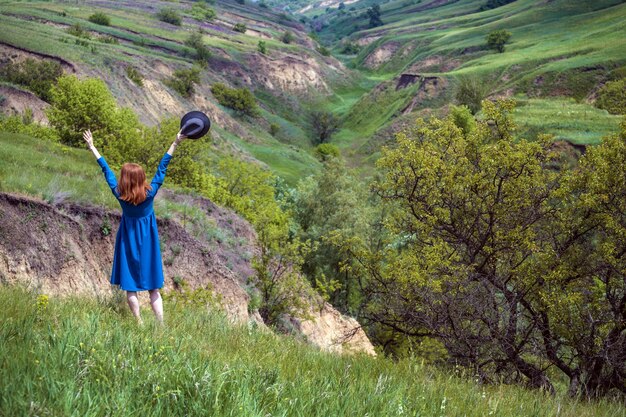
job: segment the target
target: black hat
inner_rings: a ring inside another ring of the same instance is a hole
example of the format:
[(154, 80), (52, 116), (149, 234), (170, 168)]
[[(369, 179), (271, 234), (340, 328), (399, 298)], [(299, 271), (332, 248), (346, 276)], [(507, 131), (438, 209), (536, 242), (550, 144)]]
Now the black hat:
[(203, 136), (208, 132), (211, 125), (210, 121), (207, 115), (199, 111), (191, 111), (186, 114), (182, 117), (180, 125), (182, 134), (191, 139), (198, 139)]

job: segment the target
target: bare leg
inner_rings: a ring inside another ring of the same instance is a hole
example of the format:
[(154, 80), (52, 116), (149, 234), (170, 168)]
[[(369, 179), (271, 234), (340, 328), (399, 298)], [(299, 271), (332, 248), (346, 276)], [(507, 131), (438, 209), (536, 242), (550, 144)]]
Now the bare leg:
[(152, 308), (155, 315), (158, 321), (162, 324), (163, 322), (163, 305), (161, 296), (158, 289), (150, 290), (150, 299)]
[(137, 296), (137, 292), (129, 291), (127, 291), (127, 301), (130, 309), (132, 313), (135, 317), (139, 323), (142, 323), (142, 320), (140, 316), (140, 309), (139, 302)]

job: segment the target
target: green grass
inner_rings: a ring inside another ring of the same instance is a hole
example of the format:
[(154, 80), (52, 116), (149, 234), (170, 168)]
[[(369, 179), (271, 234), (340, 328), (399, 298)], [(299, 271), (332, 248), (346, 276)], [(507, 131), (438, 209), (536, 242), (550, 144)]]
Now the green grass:
[(166, 300), (164, 305), (166, 326), (162, 329), (155, 325), (150, 312), (144, 309), (145, 326), (139, 328), (127, 311), (121, 294), (93, 299), (72, 297), (64, 299), (42, 297), (17, 287), (0, 286), (0, 297), (3, 313), (0, 317), (0, 338), (4, 341), (0, 356), (0, 411), (1, 415), (152, 416), (194, 415), (229, 416), (487, 416), (625, 416), (626, 410), (623, 405), (602, 400), (594, 403), (578, 403), (559, 394), (554, 397), (512, 386), (480, 386), (469, 377), (434, 369), (412, 359), (396, 362), (387, 359), (361, 356), (340, 356), (322, 352), (290, 337), (279, 336), (250, 325), (233, 325), (214, 309)]
[(601, 138), (619, 131), (619, 127), (622, 117), (608, 114), (605, 110), (601, 110), (587, 104), (579, 103), (572, 99), (530, 99), (520, 98), (513, 116), (519, 127), (520, 136), (524, 136), (538, 133), (553, 134), (556, 140), (566, 140), (578, 144), (596, 144), (600, 142)]
[(60, 195), (65, 194), (68, 200), (86, 202), (111, 208), (119, 207), (104, 179), (101, 171), (92, 154), (85, 150), (77, 149), (19, 134), (0, 132), (0, 190), (6, 192), (14, 192), (32, 195), (50, 202)]

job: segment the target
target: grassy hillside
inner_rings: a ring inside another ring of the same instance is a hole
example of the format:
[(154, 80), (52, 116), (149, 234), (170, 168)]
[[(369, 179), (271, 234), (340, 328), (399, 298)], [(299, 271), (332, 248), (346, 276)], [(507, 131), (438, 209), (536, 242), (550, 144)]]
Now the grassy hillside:
[(289, 416), (441, 416), (485, 415), (508, 416), (625, 416), (626, 410), (621, 405), (604, 402), (580, 403), (566, 399), (560, 394), (553, 398), (517, 387), (476, 385), (470, 376), (444, 374), (411, 359), (399, 362), (362, 356), (337, 356), (320, 351), (289, 337), (278, 336), (253, 326), (231, 325), (222, 315), (204, 307), (165, 300), (166, 326), (158, 329), (150, 319), (139, 329), (118, 297), (98, 300), (72, 299), (51, 299), (14, 287), (0, 286), (0, 301), (4, 311), (0, 319), (0, 336), (4, 342), (0, 357), (0, 415), (93, 415), (132, 416), (136, 415)]
[[(4, 29), (0, 35), (0, 46), (7, 49), (7, 55), (22, 54), (39, 59), (61, 59), (66, 71), (75, 71), (82, 77), (95, 77), (104, 79), (120, 105), (129, 106), (138, 112), (143, 123), (153, 124), (165, 116), (178, 116), (191, 109), (203, 109), (214, 119), (214, 135), (227, 142), (222, 148), (246, 158), (258, 159), (291, 184), (317, 169), (318, 163), (312, 155), (306, 116), (310, 103), (332, 92), (332, 86), (351, 83), (351, 77), (336, 60), (322, 56), (315, 51), (314, 43), (306, 34), (302, 25), (290, 17), (270, 9), (251, 4), (243, 5), (233, 2), (221, 1), (212, 6), (217, 16), (212, 20), (198, 20), (191, 17), (192, 2), (84, 2), (77, 4), (54, 2), (5, 2), (0, 2), (0, 23)], [(194, 49), (184, 44), (192, 32), (202, 30), (202, 41), (212, 53), (191, 98), (183, 98), (164, 81), (177, 69), (190, 68), (195, 59)], [(223, 82), (233, 86), (251, 88), (261, 108), (257, 118), (244, 117), (218, 103), (209, 89), (216, 82)], [(156, 14), (160, 9), (175, 7), (182, 19), (181, 27), (157, 20)], [(145, 80), (143, 87), (136, 87), (124, 71), (129, 66), (136, 68)], [(97, 25), (87, 18), (96, 11), (104, 12), (111, 20), (110, 26)], [(78, 38), (68, 33), (69, 28), (78, 23), (91, 38)], [(297, 81), (293, 81), (280, 70), (281, 66), (292, 67)], [(282, 42), (281, 37), (288, 31), (294, 35), (290, 44)], [(236, 32), (233, 26), (242, 22), (247, 28), (245, 33)], [(264, 41), (267, 51), (265, 55), (258, 52), (258, 41)], [(278, 134), (270, 134), (270, 123), (279, 126)]]
[[(413, 111), (441, 107), (455, 101), (456, 80), (461, 76), (479, 77), (491, 96), (516, 96), (522, 105), (516, 113), (519, 123), (577, 143), (595, 144), (604, 134), (617, 131), (619, 119), (591, 106), (593, 95), (605, 81), (623, 77), (626, 73), (626, 4), (618, 0), (572, 2), (563, 0), (540, 2), (533, 0), (519, 0), (491, 10), (478, 11), (487, 1), (466, 0), (456, 1), (402, 1), (381, 3), (383, 27), (369, 28), (369, 19), (364, 13), (374, 2), (363, 1), (352, 4), (342, 11), (332, 10), (315, 19), (325, 24), (319, 35), (325, 42), (335, 45), (335, 52), (342, 52), (346, 39), (361, 45), (361, 50), (356, 56), (344, 55), (344, 60), (380, 83), (344, 111), (344, 129), (338, 136), (338, 142), (356, 149), (377, 131), (389, 127), (414, 98), (419, 82), (405, 89), (397, 88), (401, 72), (445, 79), (448, 83), (438, 91), (438, 100), (425, 99), (418, 102)], [(504, 53), (487, 50), (485, 36), (495, 29), (505, 29), (513, 33)], [(367, 154), (369, 147), (360, 151)], [(562, 100), (571, 96), (574, 100)]]

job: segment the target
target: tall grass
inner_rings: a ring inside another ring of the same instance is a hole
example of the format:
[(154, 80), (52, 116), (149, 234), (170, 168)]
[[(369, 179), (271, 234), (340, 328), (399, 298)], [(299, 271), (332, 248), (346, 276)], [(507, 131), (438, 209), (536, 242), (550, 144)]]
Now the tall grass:
[(466, 415), (529, 416), (625, 416), (626, 408), (611, 402), (579, 403), (559, 395), (552, 398), (537, 392), (509, 386), (480, 386), (469, 378), (431, 369), (415, 360), (393, 362), (387, 359), (358, 356), (338, 356), (320, 351), (289, 337), (279, 336), (251, 325), (232, 325), (221, 314), (199, 306), (165, 303), (166, 327), (159, 328), (144, 310), (145, 324), (139, 327), (116, 298), (98, 300), (81, 298), (51, 299), (17, 287), (1, 286), (0, 297), (3, 313), (0, 317), (0, 339), (4, 341), (0, 354), (0, 414), (9, 416), (26, 415), (196, 416), (461, 416)]

